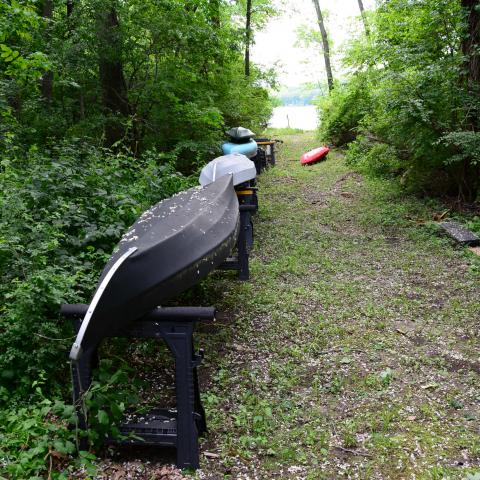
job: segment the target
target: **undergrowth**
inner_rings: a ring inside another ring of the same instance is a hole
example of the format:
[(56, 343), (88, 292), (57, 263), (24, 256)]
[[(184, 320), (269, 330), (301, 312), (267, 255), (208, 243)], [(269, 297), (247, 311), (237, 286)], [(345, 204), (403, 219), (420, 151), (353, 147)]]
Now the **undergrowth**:
[[(61, 303), (88, 303), (103, 267), (122, 234), (146, 208), (162, 199), (190, 186), (194, 179), (177, 174), (173, 166), (174, 158), (151, 151), (139, 159), (126, 154), (102, 150), (79, 140), (59, 144), (46, 151), (33, 147), (25, 152), (12, 146), (1, 159), (0, 232), (0, 297), (2, 306), (0, 314), (0, 473), (12, 479), (41, 477), (48, 470), (51, 478), (67, 478), (60, 473), (74, 449), (75, 433), (67, 427), (74, 417), (70, 404), (70, 379), (67, 353), (73, 340), (73, 328), (59, 316)], [(122, 413), (113, 385), (125, 379), (125, 365), (117, 365), (115, 370), (100, 376), (102, 382), (94, 385), (85, 399), (93, 427), (89, 439), (91, 445), (98, 446), (107, 432), (115, 434), (112, 422)], [(80, 457), (85, 463), (91, 454), (85, 453)]]

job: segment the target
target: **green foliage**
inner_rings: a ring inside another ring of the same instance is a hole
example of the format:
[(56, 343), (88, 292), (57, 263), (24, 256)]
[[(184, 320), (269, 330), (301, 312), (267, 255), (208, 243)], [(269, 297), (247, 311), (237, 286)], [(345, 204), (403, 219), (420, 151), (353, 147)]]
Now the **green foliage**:
[[(237, 6), (221, 5), (220, 24), (212, 16), (210, 1), (199, 0), (189, 9), (181, 0), (156, 2), (135, 0), (127, 3), (110, 0), (90, 0), (76, 3), (69, 17), (63, 4), (54, 2), (54, 17), (47, 21), (39, 17), (34, 3), (22, 3), (23, 16), (0, 39), (0, 54), (10, 67), (0, 72), (0, 110), (10, 111), (17, 121), (15, 133), (22, 143), (34, 143), (42, 147), (48, 138), (88, 137), (97, 142), (103, 140), (101, 135), (112, 121), (124, 131), (124, 143), (136, 153), (154, 148), (163, 151), (176, 151), (179, 162), (176, 167), (187, 173), (194, 172), (198, 164), (210, 159), (215, 154), (214, 147), (223, 137), (225, 128), (241, 124), (258, 131), (266, 125), (272, 109), (265, 86), (273, 84), (272, 72), (261, 72), (253, 67), (251, 77), (245, 78), (242, 73), (244, 39), (233, 21)], [(121, 63), (120, 81), (125, 84), (128, 115), (108, 111), (104, 104), (104, 85), (98, 66), (104, 58)], [(119, 26), (114, 37), (115, 47), (106, 45), (97, 37), (101, 20), (100, 12), (114, 8)], [(46, 69), (51, 71), (53, 88), (50, 94), (38, 90), (38, 78)], [(268, 2), (259, 2), (254, 13), (254, 21), (261, 26), (268, 17)], [(22, 78), (24, 69), (32, 78)]]
[(10, 388), (29, 385), (39, 370), (46, 370), (49, 376), (65, 368), (64, 355), (71, 341), (72, 332), (69, 325), (59, 319), (59, 308), (62, 303), (88, 301), (97, 280), (99, 272), (122, 234), (141, 212), (150, 205), (186, 187), (189, 181), (175, 172), (170, 163), (154, 152), (147, 154), (140, 160), (121, 154), (114, 155), (79, 141), (53, 146), (48, 153), (32, 148), (24, 154), (14, 149), (2, 161), (0, 206), (1, 210), (0, 262), (2, 311), (0, 319), (0, 381)]
[(319, 134), (321, 140), (332, 143), (337, 146), (343, 146), (355, 139), (360, 122), (368, 112), (370, 107), (370, 95), (366, 77), (360, 75), (355, 77), (352, 81), (344, 85), (338, 84), (331, 94), (320, 98), (318, 102), (320, 120), (319, 123), (320, 127)]
[(480, 217), (478, 216), (473, 216), (468, 223), (467, 227), (473, 231), (478, 235), (480, 235)]
[(90, 445), (96, 450), (102, 447), (106, 438), (120, 438), (121, 436), (118, 425), (124, 414), (126, 406), (139, 404), (135, 389), (136, 385), (129, 380), (133, 372), (123, 363), (120, 368), (115, 369), (112, 361), (105, 359), (101, 362), (91, 386), (82, 399), (82, 408), (89, 428), (87, 434)]
[(396, 150), (391, 146), (381, 143), (374, 143), (364, 136), (360, 136), (353, 142), (349, 144), (346, 156), (346, 162), (360, 171), (375, 176), (387, 177), (397, 175), (402, 167), (401, 161), (398, 159)]
[[(112, 361), (103, 361), (95, 375), (95, 379), (81, 401), (89, 427), (88, 431), (84, 432), (71, 428), (78, 422), (75, 407), (60, 400), (51, 400), (46, 397), (43, 391), (46, 381), (45, 372), (38, 372), (39, 380), (32, 383), (33, 393), (29, 406), (14, 406), (0, 411), (0, 475), (6, 474), (10, 478), (21, 478), (38, 479), (47, 477), (60, 480), (66, 480), (74, 469), (82, 467), (91, 475), (95, 474), (94, 455), (86, 451), (77, 452), (80, 436), (87, 436), (91, 445), (97, 449), (102, 447), (105, 438), (121, 436), (116, 424), (122, 417), (126, 401), (133, 405), (139, 402), (134, 393), (134, 386), (128, 382), (130, 372), (124, 364), (120, 369), (114, 371)], [(1, 389), (0, 396), (7, 400), (7, 390)]]
[[(40, 375), (40, 381), (35, 381), (32, 386), (34, 390), (30, 405), (23, 407), (0, 410), (0, 475), (6, 475), (10, 478), (40, 479), (49, 476), (53, 479), (66, 480), (68, 476), (67, 467), (70, 457), (76, 450), (76, 433), (68, 428), (69, 424), (75, 423), (74, 407), (58, 400), (52, 401), (46, 398), (41, 390), (45, 379), (44, 375)], [(0, 395), (5, 396), (5, 391), (0, 391)], [(79, 464), (83, 463), (80, 456)]]
[(273, 426), (273, 415), (270, 401), (261, 399), (249, 392), (246, 392), (241, 405), (239, 405), (238, 409), (233, 415), (234, 424), (240, 434), (239, 442), (246, 449), (244, 455), (250, 456), (249, 450), (254, 450), (262, 448), (266, 448), (269, 444), (269, 436)]
[(441, 143), (448, 147), (452, 148), (456, 153), (450, 157), (444, 162), (447, 164), (451, 164), (462, 163), (463, 161), (471, 159), (473, 165), (480, 165), (480, 133), (472, 131), (454, 131), (443, 136), (440, 140)]
[[(255, 133), (259, 133), (265, 129), (271, 116), (273, 104), (269, 98), (268, 93), (262, 86), (249, 86), (250, 80), (243, 77), (236, 76), (232, 78), (228, 88), (230, 94), (220, 101), (219, 106), (224, 111), (225, 125), (248, 125)], [(262, 78), (263, 82), (273, 83), (272, 71), (262, 75), (257, 71), (257, 75)]]
[(479, 188), (478, 169), (480, 150), (476, 125), (480, 108), (480, 86), (466, 81), (461, 41), (469, 35), (465, 22), (466, 16), (457, 0), (427, 1), (392, 0), (380, 2), (370, 21), (372, 31), (369, 38), (362, 37), (352, 43), (345, 59), (348, 66), (355, 72), (344, 86), (338, 88), (323, 103), (321, 133), (322, 137), (339, 144), (355, 141), (357, 133), (363, 134), (350, 149), (349, 161), (375, 174), (401, 173), (403, 183), (437, 194), (456, 193), (466, 200), (474, 200)]
[(37, 14), (35, 2), (30, 0), (14, 1), (8, 2), (0, 2), (0, 66), (5, 76), (15, 76), (17, 82), (23, 83), (29, 80), (38, 79), (44, 71), (48, 70), (51, 66), (49, 59), (43, 52), (37, 51), (31, 42), (32, 38), (32, 32), (38, 29), (42, 22), (41, 17)]

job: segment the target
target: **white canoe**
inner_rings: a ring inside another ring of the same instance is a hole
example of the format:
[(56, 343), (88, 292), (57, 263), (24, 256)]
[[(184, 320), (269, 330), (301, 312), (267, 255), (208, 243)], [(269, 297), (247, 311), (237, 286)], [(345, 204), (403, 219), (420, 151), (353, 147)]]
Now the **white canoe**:
[(253, 180), (256, 176), (256, 171), (255, 164), (248, 158), (244, 155), (235, 153), (222, 156), (215, 159), (208, 163), (202, 170), (199, 179), (200, 185), (204, 186), (209, 184), (226, 175), (233, 174), (233, 185), (235, 186)]

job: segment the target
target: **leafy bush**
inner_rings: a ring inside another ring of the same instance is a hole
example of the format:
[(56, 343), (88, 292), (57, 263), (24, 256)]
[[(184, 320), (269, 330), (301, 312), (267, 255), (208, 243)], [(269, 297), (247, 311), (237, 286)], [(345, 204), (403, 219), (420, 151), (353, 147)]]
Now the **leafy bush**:
[(118, 424), (122, 419), (126, 408), (140, 403), (137, 394), (138, 382), (131, 381), (133, 372), (123, 360), (120, 365), (115, 365), (113, 361), (105, 358), (100, 360), (100, 364), (93, 377), (92, 384), (82, 399), (82, 408), (89, 428), (86, 433), (90, 445), (96, 450), (102, 447), (106, 438), (120, 438), (121, 436)]
[(479, 216), (475, 216), (470, 220), (467, 227), (474, 231), (477, 235), (480, 235), (480, 218)]
[(382, 143), (373, 143), (363, 136), (360, 136), (353, 142), (349, 144), (346, 156), (346, 163), (355, 167), (365, 173), (377, 176), (387, 176), (397, 175), (401, 170), (402, 164), (398, 157), (395, 148)]
[(34, 147), (25, 153), (13, 148), (2, 160), (0, 208), (2, 212), (0, 223), (0, 273), (2, 280), (0, 295), (3, 306), (0, 319), (0, 384), (7, 388), (29, 387), (40, 371), (46, 371), (49, 378), (58, 378), (58, 371), (65, 370), (66, 356), (72, 335), (70, 326), (58, 318), (61, 303), (88, 301), (96, 284), (100, 270), (122, 234), (141, 212), (152, 204), (188, 186), (188, 179), (176, 173), (170, 163), (153, 151), (139, 160), (123, 154), (114, 155), (79, 141), (53, 146), (49, 152), (41, 152)]
[[(437, 195), (454, 194), (467, 201), (474, 202), (480, 190), (480, 143), (477, 131), (480, 108), (480, 87), (476, 81), (467, 79), (468, 69), (465, 39), (474, 34), (468, 31), (467, 12), (461, 9), (460, 2), (453, 0), (429, 1), (381, 0), (370, 19), (371, 35), (353, 41), (345, 60), (354, 73), (348, 78), (346, 84), (338, 87), (325, 99), (321, 101), (321, 119), (320, 134), (323, 139), (341, 145), (353, 141), (357, 135), (363, 136), (351, 148), (348, 156), (350, 162), (373, 174), (402, 173), (402, 182), (411, 189)], [(474, 48), (470, 55), (476, 55)]]
[(343, 146), (354, 140), (357, 135), (357, 130), (361, 121), (368, 112), (370, 104), (369, 91), (367, 86), (366, 77), (358, 76), (353, 78), (350, 82), (344, 85), (337, 85), (335, 89), (327, 96), (323, 97), (318, 101), (319, 113), (319, 135), (322, 141), (332, 143), (337, 146)]
[[(95, 379), (82, 400), (82, 407), (89, 426), (87, 431), (72, 429), (77, 423), (77, 417), (74, 406), (59, 400), (49, 400), (42, 391), (46, 383), (45, 372), (39, 372), (39, 380), (32, 383), (33, 393), (27, 406), (17, 405), (0, 411), (0, 479), (4, 474), (13, 479), (27, 478), (32, 479), (48, 478), (66, 480), (72, 471), (81, 468), (93, 475), (96, 469), (94, 463), (96, 456), (86, 451), (78, 451), (81, 438), (87, 438), (91, 446), (97, 449), (101, 448), (107, 436), (115, 438), (120, 436), (117, 424), (123, 415), (126, 400), (131, 404), (138, 404), (138, 399), (135, 395), (135, 386), (128, 380), (130, 372), (124, 363), (116, 371), (112, 362), (104, 359), (95, 375)], [(8, 392), (2, 388), (0, 395), (7, 400)]]
[(71, 456), (76, 450), (76, 433), (68, 428), (70, 424), (75, 423), (75, 414), (73, 406), (66, 404), (58, 400), (52, 401), (44, 397), (41, 386), (45, 379), (44, 375), (39, 375), (42, 380), (32, 383), (35, 390), (31, 399), (32, 403), (28, 406), (0, 410), (0, 475), (8, 475), (8, 478), (23, 479), (39, 479), (48, 477), (54, 479), (68, 479), (66, 468)]

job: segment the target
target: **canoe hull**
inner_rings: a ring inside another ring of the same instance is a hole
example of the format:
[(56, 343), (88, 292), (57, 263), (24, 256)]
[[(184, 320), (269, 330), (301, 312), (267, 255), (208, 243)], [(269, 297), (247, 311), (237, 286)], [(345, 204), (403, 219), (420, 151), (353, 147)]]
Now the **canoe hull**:
[(209, 184), (224, 175), (233, 174), (233, 185), (236, 186), (255, 179), (256, 175), (256, 171), (255, 164), (244, 155), (236, 153), (232, 154), (226, 155), (217, 158), (208, 163), (202, 170), (199, 179), (200, 185), (204, 186)]
[(315, 149), (314, 149), (306, 153), (301, 156), (300, 163), (303, 165), (307, 165), (312, 164), (321, 160), (325, 158), (329, 152), (331, 150), (327, 147), (320, 147)]
[(230, 175), (223, 177), (203, 188), (199, 187), (185, 191), (152, 207), (140, 217), (124, 236), (104, 269), (92, 303), (71, 352), (71, 358), (77, 361), (85, 350), (96, 346), (103, 338), (110, 336), (151, 311), (162, 303), (197, 283), (218, 266), (228, 257), (237, 240), (239, 224), (239, 213), (238, 202)]
[(237, 143), (227, 142), (222, 145), (222, 150), (225, 155), (236, 153), (243, 154), (249, 158), (253, 158), (257, 153), (258, 147), (256, 141), (252, 139), (245, 143)]

